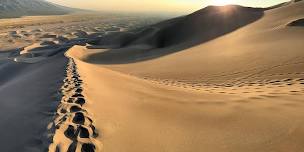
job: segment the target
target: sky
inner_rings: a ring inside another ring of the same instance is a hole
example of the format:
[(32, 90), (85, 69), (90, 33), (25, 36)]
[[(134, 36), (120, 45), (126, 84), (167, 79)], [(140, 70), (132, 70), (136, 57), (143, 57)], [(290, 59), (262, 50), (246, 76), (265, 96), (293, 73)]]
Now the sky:
[(154, 12), (187, 13), (195, 11), (209, 5), (239, 4), (237, 5), (256, 7), (266, 7), (288, 1), (286, 0), (47, 0), (59, 4), (71, 7), (96, 10), (105, 11), (140, 12)]

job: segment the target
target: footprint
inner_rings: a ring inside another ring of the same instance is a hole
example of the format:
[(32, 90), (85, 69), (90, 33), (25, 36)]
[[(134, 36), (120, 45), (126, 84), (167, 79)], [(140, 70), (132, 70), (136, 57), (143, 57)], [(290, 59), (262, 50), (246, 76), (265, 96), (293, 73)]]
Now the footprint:
[(80, 87), (82, 85), (78, 83), (73, 84), (77, 87)]
[(85, 99), (83, 98), (77, 98), (75, 102), (77, 104), (81, 105), (81, 106), (85, 104)]
[(78, 88), (74, 91), (77, 93), (82, 93), (83, 89), (79, 88)]
[(292, 79), (291, 78), (287, 78), (287, 79), (282, 80), (286, 82), (292, 81)]
[(77, 132), (74, 126), (71, 125), (70, 124), (64, 133), (66, 137), (72, 140), (75, 140), (77, 137)]
[(95, 148), (96, 149), (95, 145), (88, 143), (86, 143), (82, 145), (81, 152), (95, 152)]
[(72, 122), (76, 124), (82, 124), (83, 125), (85, 121), (85, 117), (83, 113), (79, 112), (75, 113), (75, 114), (73, 118)]
[(100, 135), (97, 131), (94, 125), (91, 124), (90, 126), (93, 132), (93, 137), (95, 138), (99, 136)]
[[(73, 141), (73, 144), (72, 142), (67, 151), (68, 152), (76, 152), (77, 146), (77, 141)], [(84, 152), (85, 152), (85, 151), (84, 150)]]
[(61, 108), (60, 113), (64, 114), (68, 112), (67, 111), (66, 109), (62, 109)]
[(73, 106), (70, 108), (70, 112), (77, 112), (82, 111), (81, 107), (77, 106)]
[(72, 96), (72, 97), (76, 98), (81, 97), (85, 97), (81, 94), (79, 93), (77, 93)]
[(89, 138), (90, 136), (88, 129), (82, 126), (80, 126), (79, 129), (79, 137), (82, 138)]
[(72, 103), (73, 103), (74, 99), (75, 98), (70, 98), (65, 102)]

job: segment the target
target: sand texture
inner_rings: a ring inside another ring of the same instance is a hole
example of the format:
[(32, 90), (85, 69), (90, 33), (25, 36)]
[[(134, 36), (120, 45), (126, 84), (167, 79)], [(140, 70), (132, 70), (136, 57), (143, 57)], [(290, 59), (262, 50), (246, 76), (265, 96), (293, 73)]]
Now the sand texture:
[[(304, 13), (304, 1), (293, 1), (267, 8), (252, 8), (233, 5), (225, 6), (210, 6), (188, 15), (163, 21), (163, 18), (112, 15), (108, 16), (84, 15), (49, 16), (47, 20), (38, 17), (20, 18), (15, 24), (8, 19), (2, 21), (0, 28), (1, 45), (0, 50), (0, 92), (0, 146), (7, 152), (21, 151), (30, 152), (42, 151), (59, 152), (214, 152), (304, 152), (304, 51), (304, 29), (303, 25)], [(16, 25), (25, 26), (19, 29)], [(43, 25), (36, 25), (41, 21)]]

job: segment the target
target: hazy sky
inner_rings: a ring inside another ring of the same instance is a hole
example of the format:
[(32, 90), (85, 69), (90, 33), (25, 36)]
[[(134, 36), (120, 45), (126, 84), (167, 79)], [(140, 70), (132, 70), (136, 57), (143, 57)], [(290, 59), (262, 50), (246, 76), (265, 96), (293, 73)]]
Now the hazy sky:
[(99, 10), (103, 10), (107, 11), (111, 10), (118, 11), (128, 11), (139, 12), (143, 11), (152, 12), (156, 12), (160, 11), (165, 12), (191, 12), (212, 4), (222, 4), (227, 3), (238, 4), (247, 6), (264, 7), (273, 5), (287, 1), (288, 0), (47, 0), (49, 1), (67, 6), (81, 8)]

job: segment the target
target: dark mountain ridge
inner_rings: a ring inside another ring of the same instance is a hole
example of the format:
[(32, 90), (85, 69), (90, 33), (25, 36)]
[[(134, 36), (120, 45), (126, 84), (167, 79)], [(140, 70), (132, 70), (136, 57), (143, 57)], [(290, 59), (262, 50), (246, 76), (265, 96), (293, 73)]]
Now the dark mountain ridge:
[(12, 18), (24, 16), (46, 15), (61, 15), (70, 13), (75, 11), (78, 9), (75, 9), (58, 5), (44, 0), (0, 0), (0, 18)]

